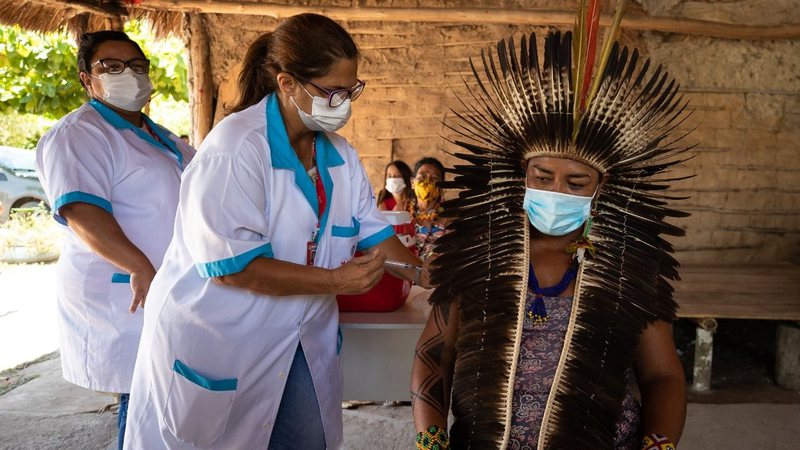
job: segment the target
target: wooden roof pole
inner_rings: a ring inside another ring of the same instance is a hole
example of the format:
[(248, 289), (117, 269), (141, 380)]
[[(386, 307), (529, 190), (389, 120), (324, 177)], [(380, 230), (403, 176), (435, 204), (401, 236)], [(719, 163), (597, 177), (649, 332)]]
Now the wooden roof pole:
[(183, 23), (185, 44), (189, 51), (189, 72), (190, 94), (190, 105), (192, 117), (192, 135), (191, 142), (193, 146), (198, 147), (202, 141), (211, 130), (213, 123), (214, 99), (214, 89), (210, 61), (209, 37), (207, 31), (206, 18), (204, 14), (184, 14)]
[[(145, 9), (179, 11), (190, 13), (204, 13), (256, 15), (283, 18), (305, 12), (317, 12), (337, 20), (350, 21), (401, 21), (434, 23), (499, 24), (542, 26), (573, 26), (575, 19), (574, 11), (531, 10), (517, 9), (441, 8), (343, 7), (313, 7), (291, 6), (239, 1), (187, 0), (147, 0), (136, 7)], [(800, 37), (800, 24), (755, 26), (690, 19), (630, 15), (623, 18), (622, 26), (630, 29), (645, 30), (733, 39), (791, 39)], [(613, 19), (609, 16), (603, 16), (600, 22), (607, 27)]]

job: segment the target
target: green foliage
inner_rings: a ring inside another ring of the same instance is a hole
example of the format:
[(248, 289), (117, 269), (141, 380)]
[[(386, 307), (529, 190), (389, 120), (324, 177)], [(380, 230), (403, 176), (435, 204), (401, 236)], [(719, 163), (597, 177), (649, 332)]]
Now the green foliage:
[(152, 120), (169, 130), (177, 136), (184, 135), (190, 135), (191, 127), (191, 113), (188, 102), (184, 101), (177, 101), (159, 96), (152, 99), (149, 110), (148, 115)]
[(22, 148), (33, 149), (42, 135), (54, 124), (55, 120), (46, 118), (40, 115), (18, 113), (13, 111), (6, 114), (0, 113), (0, 145)]
[(56, 119), (81, 104), (84, 97), (83, 91), (77, 79), (76, 49), (64, 34), (39, 35), (27, 32), (16, 27), (0, 27), (0, 98), (5, 112), (17, 112), (33, 114), (43, 114)]
[[(78, 77), (76, 56), (77, 47), (71, 38), (64, 33), (39, 34), (25, 31), (16, 26), (10, 27), (0, 26), (0, 91), (1, 113), (14, 111), (23, 113), (40, 114), (56, 119), (77, 108), (87, 99)], [(125, 26), (129, 36), (140, 44), (151, 62), (151, 76), (156, 95), (181, 101), (188, 100), (187, 79), (187, 69), (182, 42), (176, 38), (156, 42), (146, 24), (139, 22), (130, 22)]]

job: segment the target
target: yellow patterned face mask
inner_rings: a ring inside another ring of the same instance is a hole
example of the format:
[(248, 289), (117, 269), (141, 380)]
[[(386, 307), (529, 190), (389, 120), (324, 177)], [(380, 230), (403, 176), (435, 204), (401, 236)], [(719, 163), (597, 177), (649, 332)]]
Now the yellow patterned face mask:
[(415, 194), (418, 199), (426, 202), (437, 199), (441, 196), (441, 191), (436, 182), (431, 179), (425, 179), (420, 181), (414, 180), (412, 186)]

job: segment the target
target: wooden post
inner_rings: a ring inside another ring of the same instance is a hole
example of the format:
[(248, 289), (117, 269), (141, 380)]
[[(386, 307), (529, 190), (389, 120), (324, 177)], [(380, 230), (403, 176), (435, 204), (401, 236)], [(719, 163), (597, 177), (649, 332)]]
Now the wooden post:
[(708, 392), (711, 388), (711, 375), (713, 351), (713, 335), (717, 328), (717, 323), (715, 319), (711, 318), (697, 320), (695, 351), (694, 360), (693, 379), (692, 386), (694, 391), (699, 392)]
[(204, 14), (191, 14), (184, 14), (184, 39), (186, 46), (189, 50), (189, 68), (190, 102), (192, 117), (192, 133), (191, 144), (197, 148), (212, 128), (215, 96), (211, 70), (209, 41), (207, 30), (206, 18)]
[(780, 387), (797, 391), (800, 391), (800, 324), (787, 322), (788, 323), (778, 323), (777, 327), (776, 348), (776, 359), (775, 372), (776, 382)]

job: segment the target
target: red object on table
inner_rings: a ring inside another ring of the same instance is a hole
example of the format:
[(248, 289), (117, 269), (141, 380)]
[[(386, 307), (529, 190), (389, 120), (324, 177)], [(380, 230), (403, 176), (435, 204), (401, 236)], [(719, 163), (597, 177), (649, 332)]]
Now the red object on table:
[(343, 312), (388, 312), (393, 311), (401, 307), (404, 303), (409, 294), (411, 287), (411, 283), (407, 281), (397, 278), (385, 272), (383, 277), (374, 288), (366, 293), (357, 295), (337, 295), (337, 301), (339, 306), (339, 310)]
[[(389, 312), (400, 308), (405, 302), (411, 289), (411, 282), (397, 278), (385, 272), (382, 278), (375, 287), (366, 293), (357, 295), (338, 295), (337, 300), (340, 312)], [(395, 232), (400, 239), (412, 252), (416, 253), (414, 242), (414, 225), (411, 221), (410, 216), (407, 212), (395, 212), (385, 211), (384, 215), (393, 225)]]

